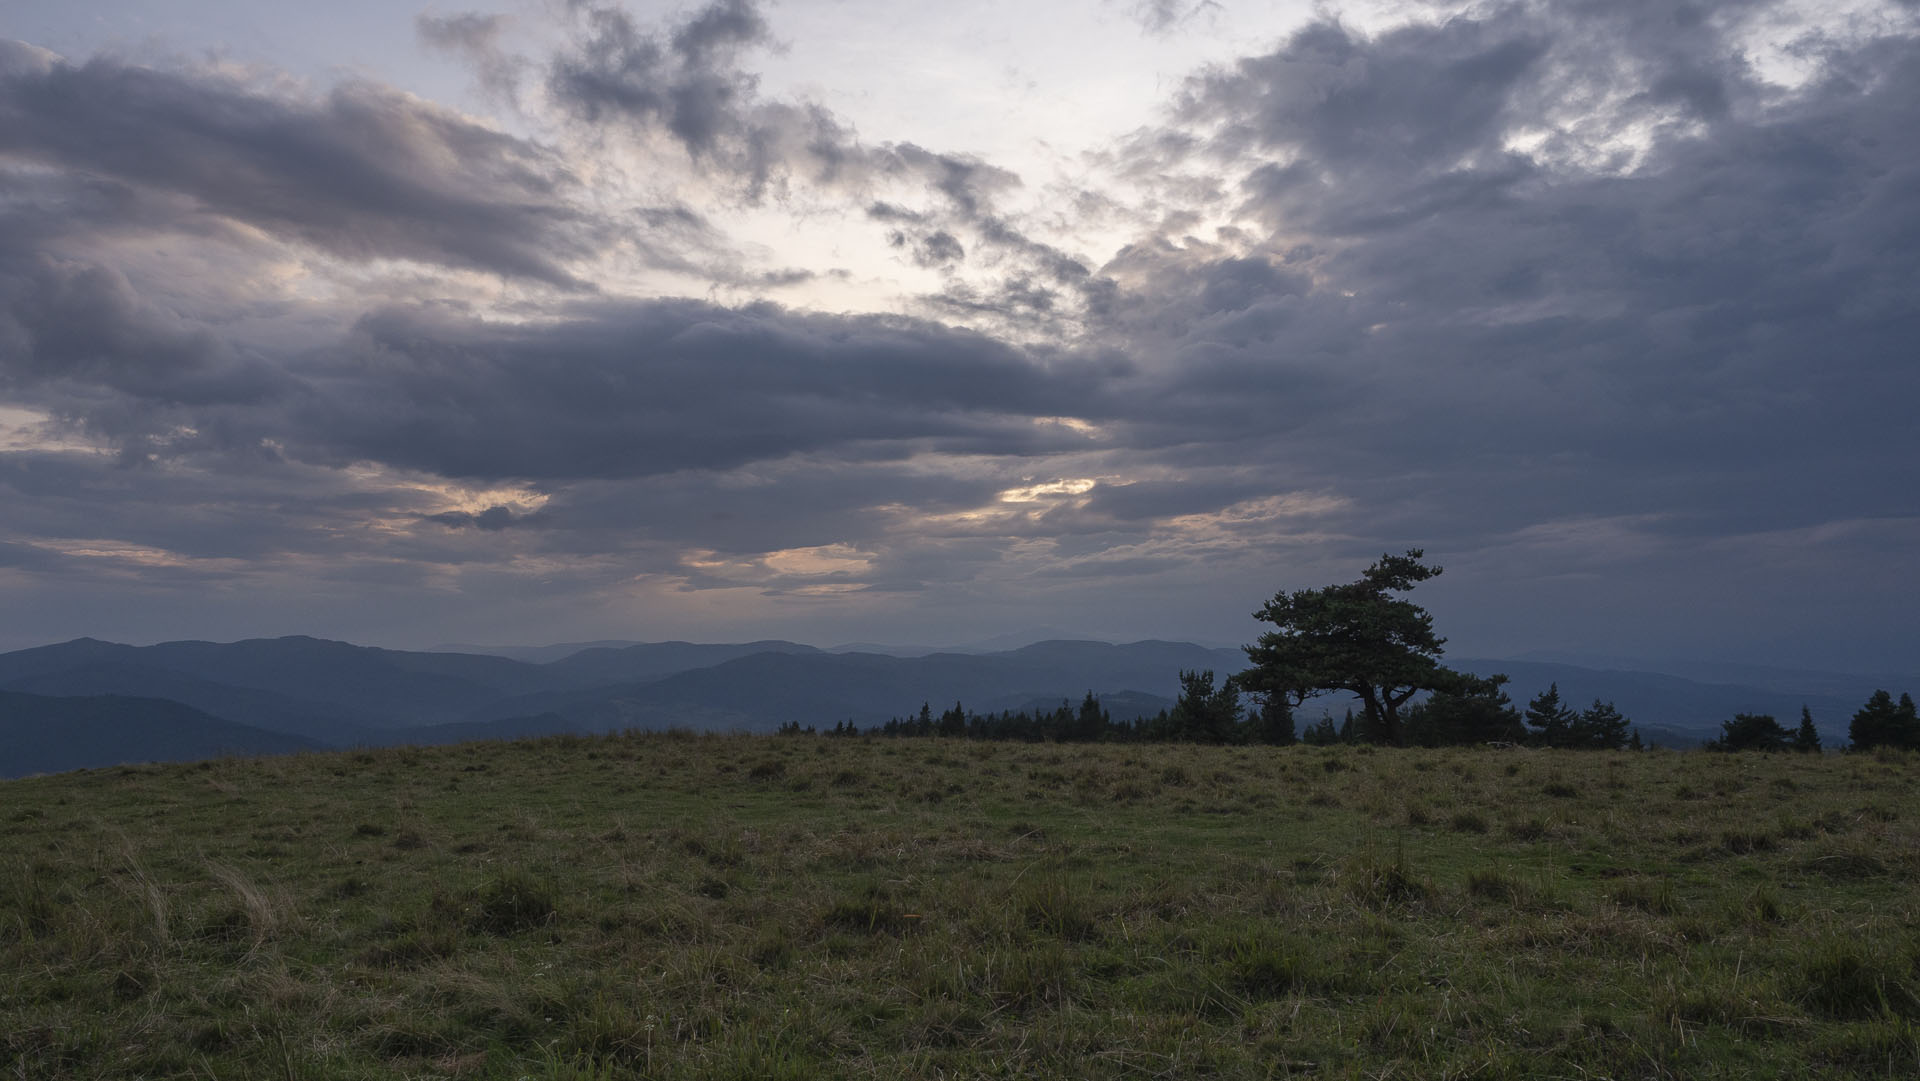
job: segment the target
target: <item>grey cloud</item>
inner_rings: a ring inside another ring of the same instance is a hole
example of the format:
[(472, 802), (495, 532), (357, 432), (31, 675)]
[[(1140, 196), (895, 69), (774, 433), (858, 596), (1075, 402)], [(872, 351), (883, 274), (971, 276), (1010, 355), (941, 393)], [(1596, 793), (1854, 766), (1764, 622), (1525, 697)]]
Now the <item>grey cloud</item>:
[(694, 62), (729, 49), (762, 42), (768, 38), (768, 28), (752, 0), (717, 0), (678, 27), (672, 35), (672, 45), (675, 52)]
[(217, 329), (160, 311), (111, 268), (42, 260), (0, 266), (0, 375), (17, 398), (84, 425), (133, 460), (228, 453), (344, 466), (361, 460), (448, 477), (555, 481), (658, 475), (688, 469), (722, 469), (816, 452), (844, 462), (899, 460), (920, 453), (1045, 454), (1085, 444), (1084, 436), (1033, 419), (1115, 409), (1106, 385), (1120, 368), (1114, 359), (1021, 350), (983, 335), (897, 317), (808, 315), (762, 303), (738, 310), (690, 300), (598, 302), (519, 324), (483, 322), (446, 305), (393, 308), (368, 314), (340, 342), (262, 358), (237, 349)]
[(530, 516), (518, 514), (511, 508), (503, 505), (494, 505), (476, 513), (465, 511), (451, 511), (428, 515), (426, 519), (454, 529), (471, 528), (487, 532), (494, 532), (525, 524)]
[(1266, 258), (1230, 258), (1212, 264), (1205, 269), (1198, 302), (1204, 311), (1211, 313), (1244, 311), (1261, 302), (1271, 302), (1274, 298), (1305, 295), (1311, 287), (1311, 280), (1305, 275), (1283, 271)]
[(901, 457), (919, 448), (1024, 447), (1035, 454), (1066, 437), (1042, 433), (1027, 418), (1064, 414), (1092, 404), (1100, 394), (1100, 367), (1062, 356), (1042, 361), (983, 336), (899, 319), (798, 314), (765, 304), (735, 310), (687, 300), (599, 305), (546, 325), (499, 325), (418, 310), (390, 310), (364, 318), (348, 344), (307, 375), (314, 390), (290, 406), (288, 451), (323, 461), (369, 459), (454, 477), (530, 479), (641, 476), (691, 468), (721, 468), (819, 450), (857, 459)]
[[(208, 446), (234, 449), (232, 423), (287, 394), (294, 382), (274, 366), (238, 352), (208, 329), (147, 303), (114, 268), (0, 251), (0, 391), (14, 404), (31, 405), (114, 444), (124, 462), (138, 463), (158, 454)], [(258, 441), (240, 437), (258, 453)]]
[(1232, 117), (1229, 125), (1214, 139), (1218, 148), (1296, 146), (1307, 169), (1363, 166), (1416, 172), (1456, 161), (1460, 155), (1486, 149), (1515, 87), (1542, 58), (1546, 46), (1527, 27), (1455, 18), (1441, 25), (1405, 27), (1368, 40), (1334, 22), (1317, 22), (1296, 33), (1277, 53), (1240, 61), (1233, 69), (1200, 81), (1183, 110), (1190, 117)]
[[(741, 65), (743, 49), (769, 44), (768, 29), (752, 0), (715, 0), (663, 36), (639, 25), (622, 9), (581, 2), (570, 5), (583, 27), (578, 39), (547, 62), (547, 90), (555, 102), (582, 123), (609, 128), (664, 129), (698, 162), (745, 182), (748, 197), (756, 200), (791, 174), (811, 183), (859, 191), (879, 177), (918, 177), (968, 219), (979, 216), (994, 192), (1019, 184), (1015, 175), (968, 156), (930, 151), (911, 143), (864, 147), (836, 117), (818, 105), (767, 100), (760, 96), (757, 77)], [(912, 213), (876, 202), (875, 216)]]
[(1193, 2), (1186, 0), (1133, 0), (1127, 4), (1127, 13), (1139, 23), (1142, 29), (1151, 34), (1166, 35), (1205, 12), (1221, 10), (1221, 5), (1213, 0), (1200, 0)]
[(907, 517), (968, 511), (991, 503), (1000, 485), (990, 479), (965, 477), (896, 462), (845, 462), (830, 458), (802, 457), (725, 471), (691, 470), (653, 476), (576, 482), (557, 492), (540, 513), (540, 519), (556, 533), (549, 543), (558, 548), (586, 552), (605, 551), (639, 539), (683, 547), (690, 546), (736, 555), (878, 538)]
[(508, 102), (517, 102), (521, 80), (528, 65), (525, 60), (505, 52), (500, 41), (507, 23), (507, 17), (495, 14), (462, 13), (444, 16), (421, 14), (415, 18), (416, 32), (426, 46), (461, 57), (471, 65), (482, 88)]
[[(970, 155), (932, 150), (911, 142), (865, 145), (829, 111), (815, 104), (772, 101), (759, 96), (758, 78), (740, 64), (743, 49), (769, 43), (768, 28), (752, 0), (716, 0), (664, 36), (642, 29), (622, 9), (579, 3), (572, 6), (585, 25), (581, 37), (548, 62), (547, 89), (552, 98), (579, 121), (596, 127), (664, 130), (715, 177), (737, 180), (752, 203), (796, 180), (865, 204), (870, 218), (896, 225), (912, 222), (922, 228), (893, 230), (923, 266), (956, 263), (966, 235), (1015, 264), (1012, 273), (1041, 277), (1077, 296), (1090, 317), (1102, 317), (1111, 294), (1110, 284), (1094, 276), (1082, 260), (1039, 241), (996, 208), (1000, 196), (1021, 186), (1018, 175)], [(937, 202), (928, 210), (914, 210), (868, 198), (876, 184), (920, 183)]]
[(1156, 574), (1189, 565), (1188, 559), (1169, 557), (1131, 557), (1094, 559), (1058, 564), (1039, 572), (1038, 577), (1057, 579), (1122, 579)]
[[(315, 536), (331, 529), (363, 526), (372, 519), (410, 510), (419, 493), (401, 486), (399, 492), (367, 486), (329, 471), (308, 469), (283, 461), (218, 454), (181, 464), (200, 468), (133, 469), (99, 454), (52, 451), (0, 451), (0, 495), (8, 500), (9, 513), (0, 526), (0, 537), (77, 539), (82, 547), (104, 538), (201, 560), (270, 563), (291, 553), (309, 552)], [(231, 566), (182, 571), (216, 578), (232, 574)], [(81, 574), (86, 562), (69, 563)]]
[(98, 58), (78, 66), (56, 61), (37, 71), (11, 66), (0, 77), (0, 160), (11, 158), (193, 199), (201, 210), (295, 238), (346, 259), (401, 258), (472, 268), (578, 288), (563, 260), (595, 249), (588, 222), (564, 197), (573, 180), (562, 163), (544, 149), (399, 94), (366, 84), (343, 85), (318, 103), (271, 96), (216, 76), (166, 72)]
[[(1329, 22), (1191, 85), (1172, 120), (1133, 141), (1128, 167), (1170, 202), (1134, 219), (1166, 223), (1101, 268), (1032, 241), (997, 208), (1019, 179), (984, 163), (903, 144), (865, 148), (829, 114), (760, 98), (734, 57), (764, 39), (742, 5), (720, 5), (659, 36), (629, 28), (663, 86), (692, 71), (732, 80), (683, 121), (712, 135), (699, 160), (750, 185), (789, 176), (831, 187), (917, 259), (946, 243), (999, 280), (955, 286), (927, 306), (1040, 341), (1057, 313), (1103, 304), (1092, 346), (1041, 348), (910, 320), (677, 301), (546, 300), (489, 323), (451, 302), (376, 310), (347, 332), (272, 351), (156, 299), (133, 280), (54, 243), (90, 229), (188, 228), (181, 201), (204, 202), (199, 228), (230, 218), (293, 234), (301, 228), (208, 181), (145, 176), (101, 146), (70, 147), (18, 119), (19, 86), (112, 84), (89, 70), (10, 60), (0, 130), (14, 162), (0, 191), (0, 365), (9, 399), (88, 424), (138, 459), (171, 456), (174, 469), (116, 469), (107, 461), (0, 456), (0, 480), (34, 519), (0, 522), (1, 559), (55, 559), (27, 539), (107, 536), (235, 560), (311, 551), (314, 531), (377, 522), (363, 551), (422, 564), (343, 572), (411, 584), (453, 566), (510, 579), (500, 552), (543, 555), (583, 590), (677, 568), (690, 548), (748, 562), (770, 550), (853, 543), (873, 564), (835, 581), (953, 601), (989, 578), (1056, 566), (1049, 590), (1139, 571), (1120, 609), (1177, 577), (1156, 539), (1168, 520), (1297, 490), (1349, 501), (1308, 523), (1230, 523), (1178, 552), (1240, 579), (1205, 588), (1243, 612), (1247, 566), (1300, 568), (1300, 533), (1346, 562), (1289, 585), (1317, 585), (1391, 548), (1529, 551), (1545, 535), (1632, 552), (1693, 553), (1700, 566), (1853, 529), (1846, 585), (1859, 598), (1912, 560), (1873, 538), (1900, 535), (1920, 483), (1920, 370), (1909, 359), (1920, 334), (1920, 51), (1912, 34), (1817, 48), (1817, 77), (1793, 91), (1763, 87), (1722, 36), (1741, 8), (1674, 22), (1665, 6), (1517, 5), (1371, 36)], [(718, 245), (713, 225), (685, 206), (633, 210), (656, 261)], [(1052, 476), (1104, 478), (1082, 497), (999, 516), (998, 490)], [(167, 77), (239, 108), (345, 125), (335, 102), (301, 107), (199, 79)], [(564, 206), (564, 173), (531, 166), (533, 181), (468, 189), (489, 206)], [(447, 480), (531, 485), (540, 509), (492, 495), (450, 504), (432, 490)], [(391, 201), (375, 183), (366, 213), (338, 175), (316, 199), (371, 230)], [(540, 223), (503, 210), (505, 246), (549, 254)], [(626, 117), (673, 135), (673, 99)], [(1527, 573), (1564, 575), (1577, 558), (1535, 555)], [(1196, 236), (1214, 212), (1238, 206), (1231, 228)], [(766, 576), (749, 583), (791, 590), (808, 576)], [(1096, 433), (1043, 422), (1059, 415), (1097, 422)], [(341, 478), (369, 464), (392, 485)], [(1607, 142), (1629, 128), (1646, 138), (1631, 148)], [(739, 587), (717, 571), (691, 586)], [(427, 241), (386, 238), (388, 255)]]
[(1088, 511), (1121, 522), (1146, 522), (1171, 517), (1212, 512), (1246, 499), (1269, 494), (1274, 478), (1268, 477), (1256, 480), (1246, 478), (1216, 479), (1195, 477), (1176, 481), (1142, 481), (1098, 485), (1088, 493)]
[(576, 4), (588, 28), (577, 52), (556, 57), (549, 66), (548, 90), (558, 100), (591, 124), (616, 117), (639, 123), (661, 122), (698, 158), (713, 153), (724, 140), (741, 138), (750, 124), (743, 111), (751, 104), (757, 81), (734, 63), (737, 48), (764, 40), (767, 28), (751, 4), (738, 0), (719, 0), (680, 25), (666, 42), (641, 30), (621, 8)]
[[(1659, 514), (1674, 527), (1709, 533), (1903, 512), (1895, 495), (1919, 484), (1914, 430), (1894, 404), (1920, 396), (1920, 371), (1904, 360), (1920, 327), (1909, 298), (1920, 285), (1920, 201), (1910, 197), (1920, 146), (1900, 133), (1920, 127), (1920, 49), (1909, 35), (1834, 54), (1816, 80), (1792, 94), (1762, 90), (1720, 32), (1737, 10), (1644, 31), (1627, 12), (1547, 5), (1490, 9), (1483, 17), (1365, 36), (1331, 23), (1308, 28), (1273, 52), (1195, 82), (1170, 133), (1135, 140), (1140, 170), (1232, 161), (1245, 173), (1243, 218), (1273, 230), (1216, 246), (1176, 236), (1146, 237), (1105, 270), (1129, 283), (1121, 318), (1132, 350), (1160, 358), (1155, 411), (1135, 410), (1120, 439), (1133, 446), (1181, 447), (1196, 460), (1286, 462), (1294, 486), (1345, 492), (1416, 537), (1585, 514)], [(1694, 126), (1657, 123), (1633, 170), (1610, 158), (1569, 156), (1550, 139), (1534, 158), (1505, 149), (1510, 132), (1555, 128), (1558, 91), (1583, 87), (1612, 95), (1591, 122), (1618, 131), (1676, 109)]]
[(918, 266), (930, 268), (945, 266), (962, 261), (965, 257), (964, 247), (952, 234), (944, 230), (937, 230), (931, 233), (911, 239), (903, 231), (896, 231), (890, 234), (889, 241), (895, 248), (909, 248), (913, 259)]
[(866, 213), (873, 220), (890, 223), (902, 222), (907, 223), (919, 223), (925, 221), (926, 216), (908, 209), (883, 201), (876, 201), (867, 206)]

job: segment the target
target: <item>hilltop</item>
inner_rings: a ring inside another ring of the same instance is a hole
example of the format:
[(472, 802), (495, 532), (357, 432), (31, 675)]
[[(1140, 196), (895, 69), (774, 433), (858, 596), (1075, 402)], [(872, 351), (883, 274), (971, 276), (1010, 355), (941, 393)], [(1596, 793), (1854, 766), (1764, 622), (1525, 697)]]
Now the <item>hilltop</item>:
[(1920, 763), (1903, 754), (1790, 756), (1292, 747), (1059, 746), (940, 741), (635, 735), (393, 749), (96, 770), (0, 783), (0, 966), (0, 1075), (39, 1077), (646, 1078), (1301, 1076), (1883, 1077), (1920, 1070), (1912, 1029), (1920, 1013)]

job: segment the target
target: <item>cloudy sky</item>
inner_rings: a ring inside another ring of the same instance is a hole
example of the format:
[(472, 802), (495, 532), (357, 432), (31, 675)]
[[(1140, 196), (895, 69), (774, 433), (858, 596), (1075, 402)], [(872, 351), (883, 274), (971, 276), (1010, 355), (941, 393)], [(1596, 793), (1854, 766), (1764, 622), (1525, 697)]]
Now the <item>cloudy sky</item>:
[(1248, 614), (1275, 591), (1349, 579), (1380, 553), (1418, 546), (1448, 570), (1418, 593), (1458, 653), (1678, 656), (1861, 669), (1920, 670), (1920, 8), (1912, 0), (1318, 4), (1096, 0), (919, 4), (889, 0), (507, 0), (410, 8), (386, 0), (13, 0), (0, 23), (0, 649), (89, 635), (127, 641), (309, 633), (381, 645), (660, 638), (955, 643), (1043, 626), (1086, 636), (1245, 642), (1260, 628)]

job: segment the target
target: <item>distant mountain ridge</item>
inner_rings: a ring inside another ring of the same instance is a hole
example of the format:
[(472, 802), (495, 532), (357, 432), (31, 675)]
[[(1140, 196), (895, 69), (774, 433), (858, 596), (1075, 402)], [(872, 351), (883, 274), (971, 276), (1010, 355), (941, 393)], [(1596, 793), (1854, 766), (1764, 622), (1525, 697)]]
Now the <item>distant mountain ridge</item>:
[(769, 732), (786, 722), (828, 727), (849, 720), (863, 727), (914, 712), (924, 702), (942, 710), (956, 702), (981, 713), (1013, 709), (1037, 700), (1079, 699), (1089, 691), (1102, 696), (1131, 692), (1169, 700), (1178, 694), (1178, 672), (1183, 669), (1226, 670), (1235, 658), (1186, 643), (1144, 642), (1120, 646), (1094, 642), (1047, 642), (1000, 654), (941, 653), (906, 658), (860, 653), (758, 652), (654, 679), (515, 700), (514, 709), (573, 717), (591, 729), (688, 727)]
[[(130, 701), (164, 701), (240, 729), (288, 737), (296, 742), (229, 741), (234, 750), (434, 742), (629, 728), (770, 731), (789, 721), (825, 727), (848, 719), (865, 726), (916, 711), (922, 701), (988, 711), (1103, 693), (1124, 707), (1171, 700), (1181, 667), (1233, 668), (1238, 656), (1183, 643), (1049, 642), (997, 654), (938, 653), (914, 658), (828, 651), (779, 640), (724, 644), (673, 642), (583, 646), (541, 663), (491, 655), (391, 650), (300, 636), (221, 643), (182, 641), (141, 647), (86, 639), (0, 654), (0, 689), (61, 700), (117, 695)], [(209, 752), (207, 743), (184, 738), (177, 748), (143, 735), (137, 740), (74, 730), (62, 768), (127, 760), (128, 755), (162, 758)], [(18, 709), (0, 716), (0, 726), (33, 727), (45, 711)], [(0, 754), (0, 777), (27, 767)], [(149, 708), (126, 705), (132, 726)], [(50, 730), (33, 737), (51, 746), (61, 735)]]
[(641, 643), (620, 647), (595, 647), (582, 650), (548, 663), (545, 670), (574, 686), (647, 681), (760, 653), (817, 655), (822, 652), (814, 647), (778, 640), (762, 640), (748, 643), (726, 644), (699, 644), (677, 641)]
[(229, 754), (280, 754), (322, 749), (321, 743), (227, 721), (173, 701), (113, 695), (55, 697), (0, 691), (0, 777), (147, 761), (194, 761)]
[(592, 641), (535, 646), (490, 646), (474, 644), (442, 644), (431, 647), (427, 652), (498, 656), (542, 665), (588, 649), (603, 648), (623, 648), (646, 644), (635, 640), (596, 640)]
[(267, 693), (304, 704), (311, 712), (373, 726), (398, 726), (460, 719), (467, 710), (493, 698), (540, 689), (545, 683), (539, 666), (493, 657), (388, 650), (302, 636), (223, 643), (180, 641), (137, 647), (84, 639), (0, 655), (0, 688), (31, 676), (71, 671), (89, 664), (112, 663), (126, 670), (162, 671), (229, 687)]
[(1663, 674), (1699, 683), (1748, 687), (1792, 696), (1813, 695), (1844, 699), (1863, 698), (1874, 689), (1913, 688), (1920, 691), (1920, 672), (1901, 674), (1890, 672), (1841, 672), (1677, 658), (1659, 659), (1568, 655), (1547, 651), (1538, 651), (1520, 655), (1507, 663), (1560, 663), (1596, 671)]
[[(0, 747), (0, 776), (18, 774), (28, 761), (99, 765), (139, 757), (192, 757), (216, 746), (249, 754), (281, 749), (431, 742), (635, 728), (766, 732), (790, 722), (824, 728), (849, 720), (864, 728), (929, 705), (938, 712), (956, 703), (979, 713), (1052, 707), (1094, 692), (1118, 719), (1149, 714), (1173, 702), (1181, 670), (1211, 670), (1222, 677), (1246, 667), (1243, 651), (1177, 642), (1041, 641), (998, 652), (946, 651), (909, 655), (833, 650), (777, 640), (736, 643), (585, 643), (553, 650), (540, 662), (490, 654), (392, 650), (294, 635), (229, 643), (185, 641), (138, 647), (87, 639), (0, 654), (0, 730), (19, 737)], [(1670, 745), (1697, 746), (1736, 712), (1769, 712), (1790, 725), (1806, 704), (1829, 747), (1844, 745), (1846, 722), (1874, 688), (1870, 677), (1760, 670), (1769, 686), (1709, 683), (1661, 673), (1591, 668), (1547, 661), (1449, 658), (1447, 664), (1483, 675), (1505, 671), (1517, 707), (1553, 683), (1576, 708), (1597, 698), (1612, 701), (1648, 735)], [(1299, 711), (1302, 723), (1343, 712), (1346, 700), (1328, 695)], [(84, 700), (85, 725), (60, 729), (52, 703)], [(125, 711), (124, 724), (109, 724), (112, 709)]]

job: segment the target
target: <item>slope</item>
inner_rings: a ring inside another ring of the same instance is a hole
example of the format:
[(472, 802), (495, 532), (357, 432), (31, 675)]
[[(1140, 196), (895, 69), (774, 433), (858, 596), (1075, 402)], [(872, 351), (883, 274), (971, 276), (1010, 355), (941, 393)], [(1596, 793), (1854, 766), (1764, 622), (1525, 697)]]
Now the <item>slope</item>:
[(118, 696), (54, 697), (0, 691), (0, 778), (132, 762), (200, 760), (230, 754), (280, 754), (319, 748), (314, 741), (229, 722), (171, 700)]

